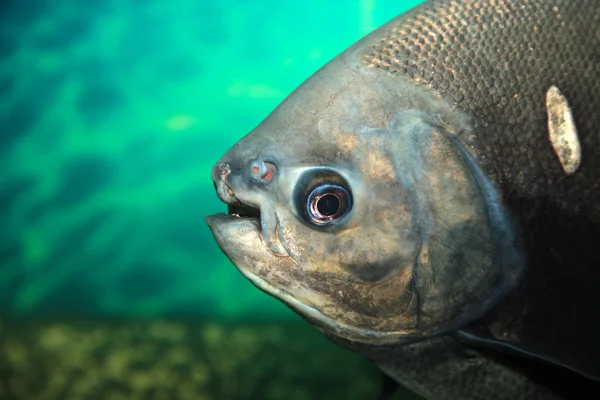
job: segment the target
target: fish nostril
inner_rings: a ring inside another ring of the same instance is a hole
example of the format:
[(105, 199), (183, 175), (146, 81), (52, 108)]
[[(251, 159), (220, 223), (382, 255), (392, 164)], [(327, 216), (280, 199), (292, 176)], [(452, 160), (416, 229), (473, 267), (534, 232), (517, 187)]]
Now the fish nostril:
[(222, 163), (218, 165), (218, 167), (220, 176), (223, 177), (229, 174), (231, 170), (230, 165), (225, 163)]
[(231, 168), (229, 164), (225, 163), (219, 163), (214, 165), (211, 172), (211, 176), (216, 190), (219, 191), (219, 183), (224, 181), (231, 172)]
[(253, 179), (266, 183), (272, 180), (277, 170), (277, 168), (274, 163), (258, 159), (251, 162), (251, 175)]

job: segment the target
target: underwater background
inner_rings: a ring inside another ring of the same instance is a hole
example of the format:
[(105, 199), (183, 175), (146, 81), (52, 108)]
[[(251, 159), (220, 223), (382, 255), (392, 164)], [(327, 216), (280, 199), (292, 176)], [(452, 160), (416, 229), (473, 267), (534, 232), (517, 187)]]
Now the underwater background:
[[(238, 272), (218, 248), (203, 218), (226, 209), (215, 194), (209, 170), (225, 151), (261, 121), (285, 96), (324, 64), (367, 33), (421, 1), (377, 0), (346, 0), (286, 2), (279, 0), (70, 0), (0, 1), (0, 364), (0, 399), (375, 399), (380, 391), (379, 371), (364, 359), (332, 344), (284, 305), (258, 290)], [(401, 390), (393, 399), (417, 399), (406, 390)]]

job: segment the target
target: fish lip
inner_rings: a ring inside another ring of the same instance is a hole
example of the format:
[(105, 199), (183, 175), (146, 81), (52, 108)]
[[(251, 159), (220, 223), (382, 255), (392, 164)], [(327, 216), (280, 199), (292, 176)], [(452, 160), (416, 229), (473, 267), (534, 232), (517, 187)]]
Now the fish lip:
[[(240, 204), (244, 208), (252, 209), (258, 215), (241, 215), (237, 213), (219, 213), (206, 216), (205, 220), (209, 226), (222, 223), (232, 224), (238, 222), (247, 221), (249, 220), (256, 221), (256, 229), (263, 244), (270, 252), (278, 256), (289, 256), (289, 253), (286, 248), (282, 245), (279, 233), (279, 226), (275, 225), (275, 232), (272, 234), (266, 234), (265, 231), (269, 229), (268, 224), (265, 223), (266, 219), (262, 218), (261, 208), (249, 206), (243, 203), (235, 203), (232, 209), (238, 209)], [(274, 243), (272, 238), (277, 241)]]

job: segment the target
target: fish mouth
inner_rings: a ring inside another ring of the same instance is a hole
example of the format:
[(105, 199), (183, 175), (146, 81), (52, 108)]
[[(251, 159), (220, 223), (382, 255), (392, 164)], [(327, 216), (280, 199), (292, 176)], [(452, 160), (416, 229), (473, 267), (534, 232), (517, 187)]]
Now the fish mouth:
[[(294, 289), (273, 283), (257, 271), (261, 266), (266, 267), (273, 273), (292, 267), (295, 262), (292, 257), (280, 257), (271, 252), (265, 247), (258, 245), (263, 238), (261, 236), (260, 221), (256, 216), (260, 211), (253, 207), (238, 203), (228, 205), (228, 214), (222, 213), (207, 216), (206, 220), (219, 246), (232, 263), (244, 277), (250, 281), (255, 287), (279, 300), (303, 316), (315, 321), (319, 321), (326, 326), (331, 326), (338, 330), (337, 324), (304, 299), (298, 299), (298, 293), (294, 294)], [(297, 287), (295, 289), (301, 293), (307, 294), (311, 291), (305, 288)]]
[[(253, 220), (257, 222), (257, 228), (261, 239), (264, 245), (273, 253), (282, 256), (287, 256), (288, 254), (279, 237), (279, 224), (275, 210), (269, 206), (268, 201), (261, 204), (257, 204), (240, 198), (228, 183), (223, 179), (213, 182), (220, 200), (227, 204), (227, 212), (216, 215), (220, 217), (218, 223), (228, 223), (235, 224), (237, 219), (238, 221), (247, 220)], [(235, 231), (228, 234), (235, 235)]]
[(245, 204), (238, 201), (232, 204), (227, 204), (227, 212), (225, 215), (236, 218), (254, 218), (260, 221), (261, 215), (260, 208)]
[(254, 218), (260, 221), (261, 217), (261, 212), (259, 207), (240, 201), (230, 186), (222, 180), (219, 182), (215, 182), (214, 185), (218, 196), (220, 200), (227, 204), (227, 212), (221, 215), (237, 218)]

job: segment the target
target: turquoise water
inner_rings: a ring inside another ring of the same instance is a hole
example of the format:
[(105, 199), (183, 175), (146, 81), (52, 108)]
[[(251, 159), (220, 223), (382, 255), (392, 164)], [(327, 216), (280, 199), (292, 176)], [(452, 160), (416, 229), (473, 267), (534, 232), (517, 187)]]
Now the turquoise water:
[(286, 308), (254, 288), (233, 267), (217, 247), (203, 219), (205, 215), (223, 211), (210, 179), (210, 168), (226, 150), (262, 120), (289, 93), (318, 68), (368, 32), (419, 2), (390, 0), (280, 2), (276, 1), (100, 1), (37, 1), (31, 5), (15, 0), (5, 3), (1, 24), (0, 107), (0, 157), (3, 172), (0, 176), (1, 241), (0, 298), (1, 312), (16, 315), (80, 314), (121, 315), (183, 315), (228, 318), (290, 318), (292, 314)]
[[(364, 35), (420, 1), (379, 0), (282, 2), (278, 0), (166, 1), (153, 0), (73, 1), (49, 0), (30, 2), (7, 0), (0, 7), (0, 166), (0, 312), (5, 319), (52, 321), (155, 318), (203, 322), (268, 323), (276, 330), (279, 323), (305, 323), (280, 303), (254, 288), (230, 263), (215, 244), (203, 217), (226, 209), (215, 196), (209, 168), (235, 142), (260, 122), (283, 98), (321, 66)], [(86, 329), (65, 325), (51, 327), (59, 339), (66, 329), (84, 342)], [(212, 388), (190, 398), (244, 398)], [(17, 346), (9, 334), (20, 335), (18, 325), (4, 324), (11, 348)], [(337, 357), (348, 357), (323, 342), (317, 342)], [(0, 376), (13, 367), (0, 364)], [(61, 347), (48, 347), (63, 355)], [(316, 332), (307, 342), (318, 340)]]

